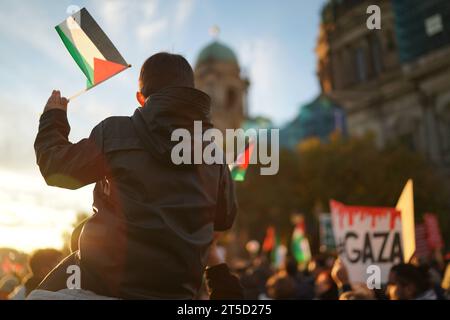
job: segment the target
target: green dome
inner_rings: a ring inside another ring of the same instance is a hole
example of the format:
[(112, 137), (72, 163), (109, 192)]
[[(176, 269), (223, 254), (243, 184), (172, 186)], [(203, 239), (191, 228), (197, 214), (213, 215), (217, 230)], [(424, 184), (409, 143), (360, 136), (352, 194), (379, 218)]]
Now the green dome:
[(233, 63), (238, 64), (238, 60), (234, 52), (227, 46), (216, 41), (214, 41), (203, 49), (200, 53), (197, 60), (197, 65), (204, 62), (209, 61), (218, 61), (229, 62)]

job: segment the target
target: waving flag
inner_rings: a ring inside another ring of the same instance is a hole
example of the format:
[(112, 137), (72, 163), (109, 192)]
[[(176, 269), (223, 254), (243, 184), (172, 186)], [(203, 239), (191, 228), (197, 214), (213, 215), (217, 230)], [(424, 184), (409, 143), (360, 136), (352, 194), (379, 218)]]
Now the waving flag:
[(265, 252), (270, 252), (275, 246), (275, 229), (273, 226), (269, 226), (266, 231), (266, 234), (263, 243), (262, 250)]
[(292, 235), (291, 246), (292, 252), (294, 256), (298, 263), (307, 263), (311, 258), (311, 253), (310, 249), (309, 242), (305, 235), (305, 226), (304, 221), (302, 218), (297, 224), (294, 230)]
[(254, 146), (254, 141), (251, 141), (246, 148), (241, 154), (239, 154), (235, 162), (234, 163), (229, 165), (230, 171), (231, 171), (231, 175), (234, 181), (244, 181), (245, 179), (246, 172), (253, 152)]
[(287, 251), (286, 247), (281, 244), (280, 237), (278, 233), (276, 233), (274, 226), (269, 226), (267, 229), (262, 248), (263, 252), (270, 254), (270, 260), (273, 266), (277, 268), (281, 266), (282, 262), (283, 262)]
[(287, 251), (287, 248), (282, 244), (281, 243), (280, 236), (276, 233), (275, 240), (275, 244), (274, 248), (271, 253), (271, 261), (273, 266), (277, 269), (281, 267), (285, 259)]
[(84, 7), (83, 9), (69, 17), (63, 22), (55, 27), (56, 30), (70, 54), (87, 78), (87, 87), (82, 91), (86, 91), (126, 69), (130, 66), (124, 59), (104, 32)]

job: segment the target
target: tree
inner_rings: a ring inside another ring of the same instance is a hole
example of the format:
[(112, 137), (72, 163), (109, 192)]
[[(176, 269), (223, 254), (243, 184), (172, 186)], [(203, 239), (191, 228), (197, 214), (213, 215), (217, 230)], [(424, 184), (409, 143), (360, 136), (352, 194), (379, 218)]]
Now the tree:
[[(450, 230), (448, 214), (449, 210), (449, 191), (442, 174), (430, 165), (421, 155), (412, 152), (400, 145), (392, 145), (384, 149), (378, 149), (371, 135), (359, 138), (343, 139), (338, 136), (333, 136), (328, 143), (323, 143), (316, 139), (311, 139), (304, 142), (294, 151), (283, 150), (280, 154), (280, 169), (277, 176), (260, 176), (258, 166), (250, 167), (246, 181), (237, 187), (240, 210), (238, 220), (238, 228), (248, 230), (250, 237), (262, 239), (266, 226), (273, 223), (283, 233), (289, 233), (292, 228), (290, 221), (292, 213), (299, 212), (305, 215), (310, 232), (317, 229), (316, 211), (329, 211), (328, 204), (330, 199), (335, 199), (350, 205), (385, 206), (394, 207), (406, 182), (411, 177), (414, 181), (416, 219), (420, 221), (422, 213), (433, 212), (438, 214), (442, 230), (448, 245)], [(313, 240), (317, 238), (317, 232), (312, 232)], [(314, 243), (314, 248), (319, 244)]]

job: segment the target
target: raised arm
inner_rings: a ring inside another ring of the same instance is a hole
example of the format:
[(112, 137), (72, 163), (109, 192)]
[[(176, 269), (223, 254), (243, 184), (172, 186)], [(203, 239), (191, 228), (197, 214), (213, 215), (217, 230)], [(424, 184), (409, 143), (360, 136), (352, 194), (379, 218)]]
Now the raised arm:
[(89, 138), (81, 140), (77, 143), (71, 143), (68, 139), (70, 128), (67, 117), (67, 107), (68, 103), (67, 99), (61, 96), (59, 91), (53, 91), (45, 107), (44, 112), (40, 118), (39, 130), (34, 145), (37, 162), (41, 172), (48, 185), (71, 189), (76, 189), (101, 180), (106, 175), (104, 159), (102, 151), (102, 123), (94, 128)]

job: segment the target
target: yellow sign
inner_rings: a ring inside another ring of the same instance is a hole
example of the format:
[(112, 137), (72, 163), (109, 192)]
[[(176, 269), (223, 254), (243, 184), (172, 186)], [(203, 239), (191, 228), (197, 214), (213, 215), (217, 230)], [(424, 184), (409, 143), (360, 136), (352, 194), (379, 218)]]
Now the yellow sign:
[(410, 178), (404, 188), (397, 203), (396, 208), (398, 210), (401, 212), (402, 232), (403, 252), (404, 262), (408, 263), (412, 257), (415, 251), (415, 235), (414, 212), (413, 182)]

